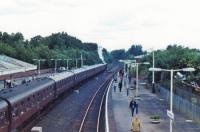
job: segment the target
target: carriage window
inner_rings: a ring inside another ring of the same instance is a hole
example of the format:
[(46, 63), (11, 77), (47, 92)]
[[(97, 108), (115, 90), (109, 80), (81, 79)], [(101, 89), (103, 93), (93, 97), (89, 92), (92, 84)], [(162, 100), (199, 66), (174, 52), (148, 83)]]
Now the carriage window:
[(21, 101), (21, 114), (25, 113), (24, 112), (24, 101)]
[(48, 92), (46, 88), (46, 91), (45, 96), (48, 97)]
[(46, 97), (45, 88), (43, 91), (43, 101)]
[(51, 86), (51, 88), (49, 92), (50, 97), (52, 94), (51, 92), (53, 91), (53, 86)]
[(6, 124), (7, 120), (6, 119), (6, 112), (4, 111), (2, 112), (0, 112), (0, 125), (3, 126), (1, 125)]
[(13, 110), (13, 111), (12, 113), (13, 117), (17, 117), (19, 115), (18, 106), (19, 105), (15, 104)]
[(0, 120), (4, 120), (5, 116), (4, 112), (0, 112)]
[(49, 96), (49, 86), (46, 90), (46, 94), (48, 98)]
[(41, 99), (45, 98), (44, 97), (44, 93), (45, 92), (41, 91), (40, 92)]
[(29, 98), (28, 96), (27, 101), (27, 110), (30, 110), (31, 106), (30, 96)]
[(40, 97), (40, 95), (39, 91), (37, 94), (38, 96), (38, 101)]
[(33, 93), (32, 103), (33, 107), (35, 105), (36, 99), (34, 94)]

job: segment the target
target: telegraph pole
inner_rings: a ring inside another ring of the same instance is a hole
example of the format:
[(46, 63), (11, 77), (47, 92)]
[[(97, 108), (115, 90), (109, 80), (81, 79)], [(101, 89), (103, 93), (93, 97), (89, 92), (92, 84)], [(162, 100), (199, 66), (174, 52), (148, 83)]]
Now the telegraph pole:
[(55, 62), (54, 72), (56, 73), (57, 67), (57, 61), (63, 60), (61, 59), (49, 59)]
[(33, 59), (34, 61), (38, 61), (38, 75), (40, 75), (40, 62), (42, 61), (43, 62), (47, 60), (45, 59)]

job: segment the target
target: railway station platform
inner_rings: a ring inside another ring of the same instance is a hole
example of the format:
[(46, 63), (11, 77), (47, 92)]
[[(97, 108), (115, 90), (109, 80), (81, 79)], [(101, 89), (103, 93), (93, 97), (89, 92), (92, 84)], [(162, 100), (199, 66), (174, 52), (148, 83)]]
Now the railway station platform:
[[(139, 90), (140, 100), (137, 101), (139, 105), (138, 114), (137, 116), (139, 117), (141, 125), (141, 132), (169, 132), (170, 123), (169, 122), (169, 118), (167, 115), (167, 110), (169, 106), (168, 105), (166, 101), (162, 99), (157, 95), (151, 93), (151, 89), (147, 89), (145, 88), (141, 85), (139, 85)], [(113, 130), (117, 132), (131, 132), (131, 125), (133, 117), (132, 117), (130, 108), (129, 107), (129, 103), (131, 99), (132, 93), (129, 92), (129, 96), (127, 96), (127, 89), (125, 88), (122, 89), (122, 93), (121, 91), (120, 93), (118, 88), (117, 87), (115, 92), (114, 89), (110, 90), (109, 96), (110, 94), (110, 96), (108, 108), (109, 109), (109, 114), (112, 115), (112, 119), (108, 119), (111, 125), (112, 123), (112, 127), (115, 126), (115, 129), (112, 128), (111, 131), (112, 132)], [(200, 132), (200, 125), (189, 119), (183, 114), (180, 113), (175, 110), (174, 109), (175, 120), (174, 118), (173, 125), (173, 132)], [(150, 117), (154, 115), (159, 115), (160, 117), (160, 123), (158, 124), (152, 124), (151, 121)], [(140, 84), (142, 83), (141, 81)]]

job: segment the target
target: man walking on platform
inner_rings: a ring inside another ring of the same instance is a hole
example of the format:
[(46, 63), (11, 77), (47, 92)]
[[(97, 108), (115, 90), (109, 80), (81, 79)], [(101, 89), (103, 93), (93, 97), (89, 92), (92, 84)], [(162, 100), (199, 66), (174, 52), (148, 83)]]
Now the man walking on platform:
[(113, 87), (114, 88), (114, 92), (116, 92), (117, 84), (117, 80), (114, 80)]
[(132, 117), (134, 116), (134, 112), (136, 109), (136, 114), (138, 114), (138, 103), (133, 99), (132, 99), (129, 105), (130, 109), (131, 107)]

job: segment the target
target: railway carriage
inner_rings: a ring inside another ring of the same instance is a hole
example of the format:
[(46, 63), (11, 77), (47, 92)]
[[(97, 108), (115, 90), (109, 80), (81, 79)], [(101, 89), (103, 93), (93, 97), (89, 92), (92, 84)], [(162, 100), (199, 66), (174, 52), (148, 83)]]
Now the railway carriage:
[(106, 65), (104, 64), (99, 64), (97, 65), (89, 66), (86, 68), (82, 68), (69, 72), (58, 73), (58, 74), (52, 76), (34, 80), (30, 82), (20, 85), (17, 86), (11, 89), (4, 89), (0, 91), (0, 99), (1, 97), (0, 104), (0, 132), (5, 132), (18, 128), (22, 128), (26, 126), (29, 121), (30, 121), (42, 110), (50, 103), (54, 100), (65, 91), (69, 90), (70, 88), (84, 80), (95, 75), (100, 72), (101, 72), (106, 69)]
[(74, 84), (74, 75), (75, 77), (74, 73), (70, 72), (62, 72), (64, 73), (59, 73), (55, 75), (48, 77), (50, 78), (54, 81), (55, 85), (54, 83), (55, 92), (55, 96), (57, 97), (65, 91), (72, 87)]
[[(21, 85), (15, 87), (11, 89), (5, 89), (2, 91), (0, 93), (1, 98), (8, 100), (12, 107), (13, 108), (9, 111), (5, 108), (9, 107), (7, 103), (6, 106), (4, 101), (0, 101), (1, 106), (3, 106), (0, 109), (5, 111), (4, 112), (6, 113), (4, 117), (4, 120), (7, 122), (4, 122), (4, 130), (2, 131), (7, 131), (8, 127), (15, 128), (23, 124), (21, 123), (24, 122), (38, 111), (43, 108), (44, 108), (46, 104), (52, 100), (53, 100), (53, 87), (54, 81), (48, 78), (45, 78), (41, 80), (35, 80), (31, 82)], [(9, 124), (11, 121), (13, 125), (9, 126)], [(8, 118), (9, 114), (11, 115), (11, 119)], [(3, 126), (0, 126), (0, 130), (1, 132), (1, 127)]]

